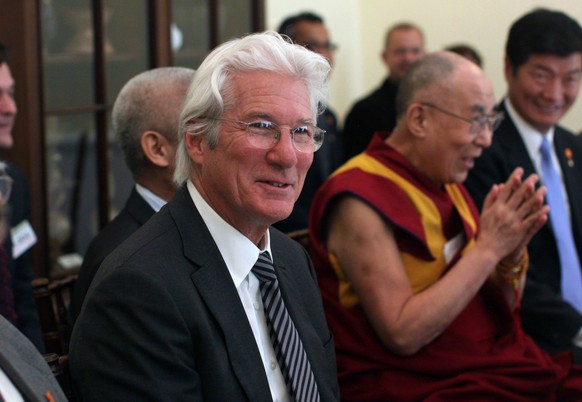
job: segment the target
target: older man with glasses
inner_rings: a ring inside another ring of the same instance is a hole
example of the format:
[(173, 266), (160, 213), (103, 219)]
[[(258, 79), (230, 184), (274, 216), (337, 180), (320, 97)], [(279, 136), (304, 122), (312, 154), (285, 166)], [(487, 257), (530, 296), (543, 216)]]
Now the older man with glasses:
[(476, 160), (492, 140), (492, 132), (503, 116), (495, 111), (492, 86), (478, 66), (461, 56), (447, 51), (427, 55), (412, 65), (403, 79), (397, 99), (398, 124), (387, 140), (377, 134), (365, 152), (347, 162), (322, 186), (316, 196), (310, 217), (311, 251), (324, 301), (328, 322), (334, 334), (342, 401), (517, 401), (582, 400), (582, 377), (579, 371), (573, 373), (568, 361), (553, 362), (522, 330), (517, 316), (528, 257), (525, 245), (547, 219), (548, 208), (543, 205), (544, 186), (536, 190), (537, 174), (524, 178), (522, 169), (516, 169), (507, 180), (491, 189), (480, 215), (462, 184)]
[(289, 215), (300, 192), (315, 151), (322, 146), (324, 131), (315, 126), (319, 107), (325, 96), (330, 65), (322, 56), (290, 43), (274, 32), (266, 32), (230, 41), (216, 48), (197, 69), (182, 111), (174, 180), (181, 186), (173, 199), (109, 256), (97, 273), (72, 334), (70, 356), (72, 377), (84, 401), (339, 401), (333, 342), (324, 314), (313, 267), (306, 251), (297, 242), (270, 226)]

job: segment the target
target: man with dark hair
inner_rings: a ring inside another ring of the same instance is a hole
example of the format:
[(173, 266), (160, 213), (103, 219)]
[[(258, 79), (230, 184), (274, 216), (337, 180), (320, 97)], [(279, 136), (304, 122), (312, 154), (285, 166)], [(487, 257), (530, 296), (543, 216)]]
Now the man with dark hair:
[(582, 29), (574, 19), (561, 12), (544, 9), (537, 9), (514, 21), (507, 39), (504, 71), (508, 87), (507, 96), (497, 108), (505, 114), (505, 119), (496, 131), (491, 148), (485, 151), (469, 175), (466, 185), (478, 204), (482, 204), (493, 183), (505, 180), (516, 166), (523, 167), (525, 174), (538, 173), (548, 190), (546, 200), (550, 207), (549, 221), (533, 238), (528, 247), (530, 255), (530, 266), (524, 294), (521, 314), (524, 328), (550, 354), (572, 349), (577, 362), (582, 362), (582, 280), (580, 259), (582, 255), (582, 145), (575, 135), (557, 124), (574, 103), (578, 94), (582, 75)]
[(450, 51), (458, 54), (472, 61), (480, 67), (482, 67), (482, 59), (477, 50), (470, 46), (466, 44), (455, 44), (457, 45), (452, 45), (445, 48), (444, 50)]
[(480, 215), (462, 184), (480, 153), (491, 144), (492, 132), (502, 116), (494, 111), (495, 101), (492, 86), (479, 67), (459, 55), (447, 51), (427, 55), (412, 65), (401, 83), (398, 98), (398, 123), (389, 138), (375, 136), (366, 151), (348, 161), (322, 186), (315, 197), (310, 218), (311, 253), (318, 277), (329, 325), (334, 334), (341, 396), (345, 402), (408, 401), (582, 401), (582, 373), (567, 360), (551, 360), (520, 328), (517, 312), (527, 266), (526, 243), (547, 219), (548, 207), (543, 205), (544, 188), (535, 189), (537, 174), (526, 178), (518, 167), (506, 181), (492, 187)]
[[(295, 230), (306, 229), (310, 205), (316, 191), (325, 180), (344, 160), (344, 152), (342, 135), (337, 125), (337, 120), (334, 112), (326, 105), (323, 113), (318, 117), (317, 125), (325, 131), (325, 142), (315, 155), (313, 162), (307, 174), (303, 189), (290, 216), (286, 219), (275, 224), (276, 227), (284, 232), (290, 232)], [(318, 15), (308, 12), (304, 12), (287, 18), (281, 23), (278, 32), (283, 35), (287, 35), (294, 43), (304, 46), (310, 50), (323, 56), (333, 65), (336, 46), (330, 40), (330, 36), (322, 18)]]
[(140, 227), (175, 194), (176, 188), (173, 179), (175, 152), (178, 141), (178, 129), (179, 115), (189, 85), (194, 75), (194, 70), (180, 67), (164, 67), (143, 72), (134, 77), (125, 84), (117, 97), (113, 107), (112, 120), (113, 129), (120, 142), (128, 166), (136, 183), (124, 207), (117, 217), (104, 228), (91, 243), (84, 257), (69, 310), (72, 323), (76, 320), (90, 285), (99, 267), (108, 254)]
[(388, 29), (385, 39), (385, 44), (381, 57), (388, 70), (388, 76), (380, 87), (364, 98), (356, 102), (347, 116), (344, 127), (344, 140), (345, 156), (349, 158), (365, 150), (376, 131), (390, 132), (396, 124), (396, 97), (399, 83), (410, 65), (425, 54), (423, 32), (416, 26), (410, 23), (399, 23)]
[[(1, 170), (12, 179), (12, 187), (11, 194), (8, 200), (8, 209), (10, 228), (3, 243), (0, 247), (0, 261), (6, 260), (8, 264), (7, 270), (0, 269), (0, 312), (22, 332), (23, 332), (40, 351), (44, 351), (44, 344), (42, 338), (38, 314), (35, 303), (31, 283), (33, 276), (33, 270), (31, 250), (35, 240), (34, 232), (29, 222), (30, 210), (29, 194), (26, 179), (22, 171), (12, 164), (6, 163), (6, 168)], [(10, 149), (13, 145), (12, 129), (16, 118), (17, 108), (15, 101), (15, 83), (8, 64), (6, 47), (0, 43), (0, 149)]]

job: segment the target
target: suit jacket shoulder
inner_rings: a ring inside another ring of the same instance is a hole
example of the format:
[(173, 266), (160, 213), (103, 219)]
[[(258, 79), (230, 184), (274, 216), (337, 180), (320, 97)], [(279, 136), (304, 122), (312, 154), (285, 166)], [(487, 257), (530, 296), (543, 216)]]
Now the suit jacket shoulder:
[(56, 401), (65, 401), (67, 400), (56, 380), (53, 374), (35, 346), (4, 318), (0, 316), (0, 366), (6, 374), (22, 394), (25, 400), (30, 401), (47, 402), (46, 393), (50, 392)]
[(73, 325), (79, 313), (87, 292), (96, 273), (105, 258), (117, 247), (145, 223), (155, 212), (149, 205), (139, 194), (134, 187), (124, 207), (117, 217), (112, 220), (91, 242), (84, 257), (82, 265), (79, 272), (79, 276), (75, 285), (73, 297), (69, 309), (69, 317)]

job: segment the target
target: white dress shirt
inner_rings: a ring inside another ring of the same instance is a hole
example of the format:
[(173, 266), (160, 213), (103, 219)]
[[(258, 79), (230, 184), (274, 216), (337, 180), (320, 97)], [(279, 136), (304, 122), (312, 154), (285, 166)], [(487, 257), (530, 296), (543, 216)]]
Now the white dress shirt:
[(276, 402), (287, 402), (291, 400), (269, 336), (269, 332), (265, 316), (259, 288), (259, 281), (251, 271), (261, 252), (268, 251), (271, 256), (269, 230), (265, 234), (265, 246), (262, 251), (246, 237), (220, 217), (202, 197), (189, 179), (186, 186), (193, 201), (216, 244), (225, 262), (244, 308), (261, 356), (273, 399)]
[(0, 367), (0, 397), (6, 402), (25, 402), (21, 394), (10, 379), (7, 376), (4, 371)]
[(529, 155), (532, 162), (543, 183), (541, 164), (541, 154), (540, 149), (544, 136), (548, 140), (552, 154), (552, 162), (560, 180), (563, 196), (566, 203), (565, 207), (569, 217), (570, 211), (568, 195), (566, 189), (563, 178), (563, 174), (553, 145), (554, 131), (553, 125), (546, 133), (541, 133), (535, 129), (522, 118), (515, 109), (508, 98), (504, 101), (508, 113), (515, 125), (521, 137), (524, 142)]

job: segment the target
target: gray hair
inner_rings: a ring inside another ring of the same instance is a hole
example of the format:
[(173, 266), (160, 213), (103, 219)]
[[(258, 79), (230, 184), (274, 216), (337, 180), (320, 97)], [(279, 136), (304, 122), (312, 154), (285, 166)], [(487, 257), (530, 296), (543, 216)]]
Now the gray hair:
[(142, 134), (146, 131), (155, 131), (160, 133), (172, 143), (177, 143), (179, 115), (188, 87), (194, 75), (194, 69), (179, 67), (162, 67), (143, 72), (130, 79), (122, 88), (115, 101), (112, 113), (112, 121), (113, 131), (117, 137), (122, 148), (127, 166), (135, 177), (140, 176), (149, 162), (142, 150), (140, 141)]
[(327, 94), (330, 66), (325, 58), (298, 45), (291, 44), (276, 32), (262, 32), (225, 42), (209, 54), (199, 67), (190, 86), (185, 104), (180, 117), (179, 143), (176, 154), (176, 167), (173, 180), (179, 185), (183, 184), (191, 175), (193, 164), (187, 152), (185, 144), (185, 135), (195, 135), (205, 137), (211, 149), (217, 146), (219, 134), (217, 121), (211, 120), (221, 117), (230, 104), (234, 104), (232, 89), (232, 81), (238, 74), (251, 71), (262, 70), (299, 78), (305, 83), (310, 97), (310, 105), (314, 123), (322, 109)]
[(462, 59), (462, 56), (445, 51), (428, 54), (413, 63), (407, 71), (400, 84), (396, 99), (397, 121), (406, 114), (408, 108), (412, 102), (417, 101), (417, 95), (434, 86), (444, 84), (448, 81), (455, 71), (455, 59)]

